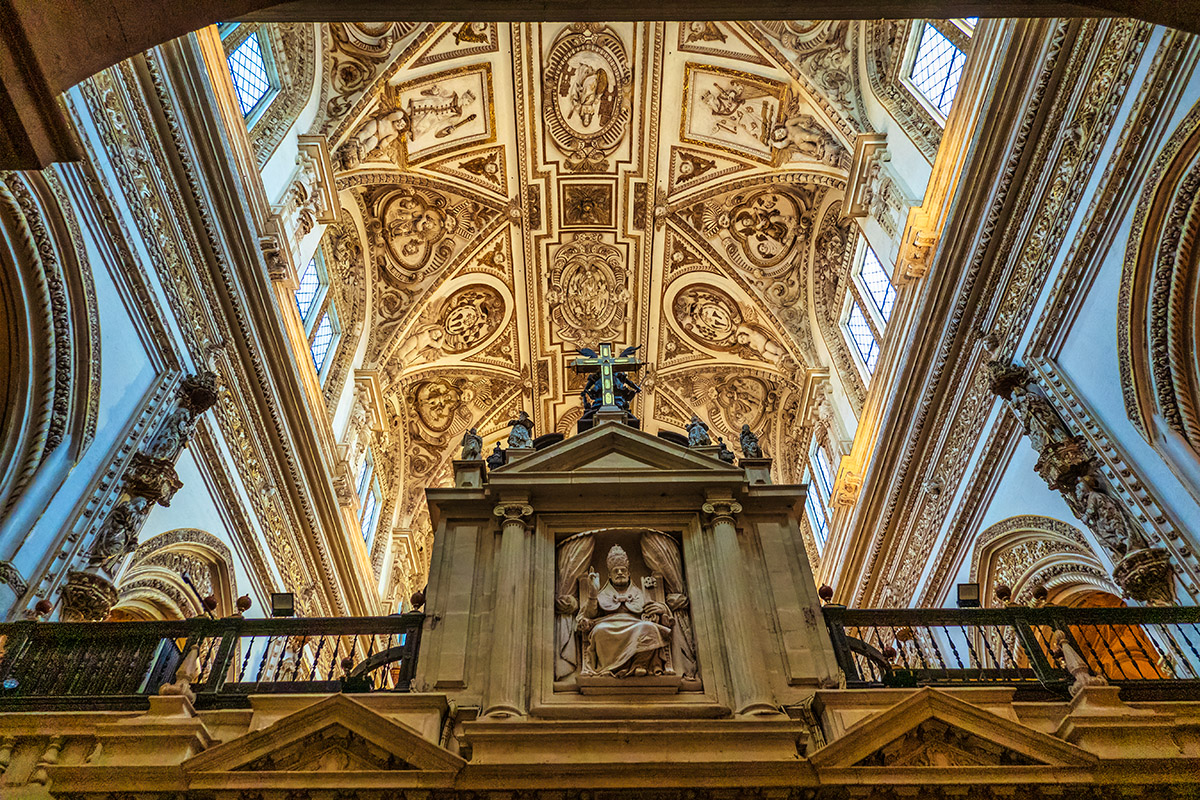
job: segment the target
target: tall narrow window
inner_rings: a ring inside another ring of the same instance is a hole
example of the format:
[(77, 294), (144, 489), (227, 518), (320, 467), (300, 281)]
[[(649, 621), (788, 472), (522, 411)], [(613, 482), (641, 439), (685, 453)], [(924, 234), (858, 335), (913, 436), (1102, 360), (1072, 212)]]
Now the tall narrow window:
[(851, 340), (869, 375), (873, 372), (878, 361), (879, 345), (874, 333), (857, 299), (851, 297), (849, 311), (845, 324)]
[(948, 116), (961, 78), (966, 58), (966, 54), (931, 21), (924, 21), (909, 76), (912, 84), (944, 119)]
[(308, 322), (317, 304), (318, 298), (322, 288), (322, 282), (318, 270), (317, 258), (315, 255), (306, 265), (299, 277), (297, 290), (295, 294), (296, 303), (302, 320)]
[(246, 37), (228, 56), (228, 63), (235, 91), (243, 117), (249, 117), (259, 108), (272, 92), (273, 86), (259, 33), (255, 31)]
[(805, 506), (816, 541), (819, 549), (823, 549), (827, 540), (831, 517), (830, 506), (833, 485), (836, 468), (825, 445), (815, 441), (809, 451), (807, 469), (807, 481), (809, 485)]
[(332, 345), (337, 332), (335, 328), (336, 322), (332, 310), (323, 313), (314, 331), (310, 346), (310, 350), (315, 369), (322, 378), (328, 362), (328, 358), (333, 349)]
[(380, 510), (378, 481), (372, 480), (369, 485), (369, 489), (362, 504), (360, 520), (360, 528), (364, 542), (369, 546), (372, 540), (378, 520)]
[(862, 259), (858, 273), (862, 285), (881, 317), (884, 324), (888, 321), (896, 296), (896, 291), (886, 270), (872, 249), (868, 246), (864, 246)]

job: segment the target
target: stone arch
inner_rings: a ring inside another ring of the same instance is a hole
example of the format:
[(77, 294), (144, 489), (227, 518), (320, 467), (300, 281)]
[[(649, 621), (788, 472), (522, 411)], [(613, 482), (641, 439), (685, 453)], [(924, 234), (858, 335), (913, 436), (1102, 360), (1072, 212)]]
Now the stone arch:
[(1118, 304), (1118, 349), (1123, 397), (1128, 418), (1196, 495), (1200, 496), (1200, 313), (1196, 300), (1200, 293), (1200, 247), (1196, 246), (1200, 229), (1200, 108), (1194, 108), (1172, 135), (1151, 172), (1135, 212), (1134, 223), (1124, 260)]
[(77, 243), (78, 229), (56, 177), (36, 173), (0, 173), (0, 432), (0, 518), (8, 515), (40, 469), (65, 442), (67, 449), (63, 470), (78, 457), (95, 431), (99, 376), (99, 326), (93, 283), (82, 245)]
[(1098, 591), (1119, 595), (1120, 591), (1110, 578), (1081, 531), (1069, 524), (1052, 518), (1035, 515), (1021, 515), (1002, 520), (983, 531), (977, 540), (972, 556), (970, 578), (979, 584), (983, 605), (1000, 605), (994, 594), (996, 586), (1007, 585), (1012, 591), (1012, 602), (1023, 603), (1030, 601), (1035, 586), (1043, 585), (1050, 591), (1052, 600), (1058, 604), (1068, 605), (1067, 599), (1078, 593)]
[[(214, 535), (200, 529), (176, 529), (153, 536), (138, 547), (118, 584), (119, 600), (110, 615), (109, 620), (143, 619), (179, 619), (200, 616), (203, 612), (201, 598), (210, 594), (218, 601), (213, 613), (217, 618), (234, 614), (237, 591), (231, 552), (228, 546)], [(189, 586), (183, 577), (185, 572), (195, 588)]]

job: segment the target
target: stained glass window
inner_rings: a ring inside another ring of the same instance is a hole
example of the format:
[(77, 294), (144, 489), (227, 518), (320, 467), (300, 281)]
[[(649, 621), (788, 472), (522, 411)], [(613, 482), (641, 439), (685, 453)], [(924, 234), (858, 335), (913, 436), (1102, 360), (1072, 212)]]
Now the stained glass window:
[(938, 111), (944, 117), (948, 116), (962, 73), (966, 55), (932, 24), (925, 21), (910, 76), (913, 84)]
[(331, 345), (334, 335), (334, 324), (329, 311), (322, 315), (313, 335), (310, 347), (314, 365), (318, 373), (322, 372), (331, 349)]
[(295, 294), (296, 303), (302, 320), (307, 323), (310, 318), (315, 306), (321, 286), (321, 282), (315, 255), (305, 267), (299, 277), (298, 288)]
[(227, 57), (234, 87), (243, 116), (249, 116), (272, 88), (258, 33), (254, 31)]
[(846, 321), (846, 329), (869, 373), (873, 372), (877, 362), (879, 353), (879, 345), (862, 309), (856, 300), (851, 300), (849, 315)]
[(882, 264), (874, 252), (869, 246), (865, 246), (860, 272), (860, 276), (864, 287), (878, 310), (884, 323), (888, 321), (896, 296), (896, 291), (889, 277)]

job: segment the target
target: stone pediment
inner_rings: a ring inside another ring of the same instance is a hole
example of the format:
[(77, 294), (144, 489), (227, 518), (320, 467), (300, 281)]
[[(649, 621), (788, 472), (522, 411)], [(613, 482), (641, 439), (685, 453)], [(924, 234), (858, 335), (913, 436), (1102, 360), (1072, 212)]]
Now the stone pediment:
[(580, 435), (571, 437), (519, 460), (514, 460), (492, 472), (493, 477), (525, 475), (533, 473), (588, 471), (644, 472), (650, 471), (694, 473), (698, 471), (729, 475), (742, 475), (742, 470), (705, 453), (697, 452), (622, 424), (604, 423)]
[(1089, 767), (1096, 763), (1095, 756), (1071, 744), (999, 716), (940, 691), (926, 687), (892, 707), (854, 725), (840, 738), (809, 756), (812, 763), (819, 769), (887, 767), (993, 767), (1043, 765), (1066, 767)]
[(205, 775), (226, 782), (232, 774), (254, 774), (254, 779), (267, 778), (266, 774), (408, 772), (417, 783), (442, 783), (438, 776), (450, 781), (465, 763), (461, 758), (426, 740), (415, 729), (380, 714), (340, 693), (295, 712), (266, 727), (214, 747), (184, 762), (182, 769), (191, 776), (193, 786), (203, 785)]

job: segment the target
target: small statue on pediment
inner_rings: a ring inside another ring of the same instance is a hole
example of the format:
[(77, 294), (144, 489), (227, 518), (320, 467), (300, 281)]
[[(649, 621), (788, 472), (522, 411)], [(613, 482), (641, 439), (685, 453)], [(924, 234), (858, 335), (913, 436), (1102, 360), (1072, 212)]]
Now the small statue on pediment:
[(533, 421), (525, 410), (521, 410), (516, 418), (508, 421), (508, 425), (512, 426), (508, 439), (508, 447), (518, 449), (529, 449), (533, 447)]
[(740, 433), (740, 447), (745, 458), (756, 459), (764, 457), (762, 451), (759, 441), (758, 436), (751, 431), (749, 424), (743, 424)]
[(482, 437), (477, 433), (477, 429), (473, 427), (464, 432), (461, 442), (462, 449), (460, 458), (464, 461), (476, 461), (480, 459), (482, 454)]
[(489, 470), (493, 470), (505, 465), (507, 460), (506, 452), (502, 448), (500, 442), (496, 442), (493, 451), (486, 459), (486, 463)]
[(712, 442), (709, 432), (709, 426), (696, 415), (694, 415), (686, 427), (688, 434), (688, 447), (696, 447), (711, 446)]
[(722, 437), (718, 437), (718, 451), (717, 456), (723, 463), (733, 464), (735, 459), (735, 455), (731, 449), (725, 444)]

